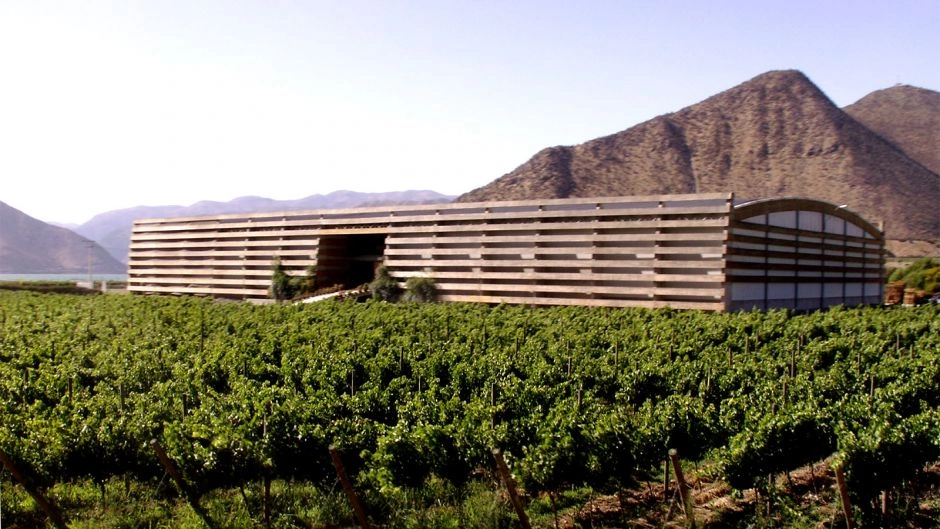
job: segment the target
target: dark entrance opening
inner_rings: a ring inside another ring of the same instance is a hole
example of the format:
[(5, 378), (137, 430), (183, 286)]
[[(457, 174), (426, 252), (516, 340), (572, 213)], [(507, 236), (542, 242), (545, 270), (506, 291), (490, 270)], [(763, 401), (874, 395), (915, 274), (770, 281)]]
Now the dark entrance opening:
[(346, 289), (355, 288), (373, 281), (376, 268), (383, 258), (386, 242), (386, 234), (357, 234), (353, 235), (326, 235), (319, 238), (317, 261), (317, 276), (316, 280), (318, 287), (324, 288), (339, 285)]

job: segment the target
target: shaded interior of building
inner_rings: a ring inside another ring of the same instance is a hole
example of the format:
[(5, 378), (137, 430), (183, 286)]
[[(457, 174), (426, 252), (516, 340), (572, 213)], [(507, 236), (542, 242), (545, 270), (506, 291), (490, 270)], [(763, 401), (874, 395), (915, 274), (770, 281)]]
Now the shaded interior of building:
[(317, 257), (317, 286), (321, 288), (340, 285), (345, 289), (352, 289), (371, 282), (374, 278), (376, 268), (382, 263), (387, 234), (346, 234), (320, 236)]

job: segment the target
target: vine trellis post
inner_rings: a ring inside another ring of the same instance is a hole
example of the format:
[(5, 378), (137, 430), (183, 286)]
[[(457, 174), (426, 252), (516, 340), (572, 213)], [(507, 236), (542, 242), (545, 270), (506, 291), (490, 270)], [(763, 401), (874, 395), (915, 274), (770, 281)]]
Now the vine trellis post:
[(355, 513), (362, 529), (369, 529), (370, 527), (365, 510), (349, 479), (342, 461), (341, 455), (338, 449), (332, 444), (329, 448), (329, 453), (340, 482)]
[(696, 523), (694, 513), (694, 503), (679, 460), (678, 451), (675, 449), (669, 449), (668, 454), (673, 466), (678, 486), (679, 493), (683, 504), (683, 508), (688, 522), (689, 529), (696, 529)]
[(834, 469), (836, 477), (837, 485), (842, 505), (843, 513), (845, 517), (846, 525), (846, 529), (854, 529), (854, 520), (851, 503), (842, 465), (836, 465)]
[(186, 483), (176, 465), (166, 452), (157, 439), (150, 440), (150, 446), (167, 472), (174, 481), (186, 500), (197, 515), (210, 529), (215, 529), (216, 525), (212, 522), (207, 513), (200, 504), (198, 496), (194, 490)]
[(510, 501), (516, 512), (523, 529), (531, 529), (531, 525), (515, 486), (515, 482), (510, 473), (504, 458), (502, 452), (499, 448), (492, 448), (491, 452), (496, 463), (499, 474), (507, 489)]
[(68, 529), (64, 517), (56, 506), (34, 485), (32, 480), (15, 464), (13, 460), (4, 450), (0, 449), (0, 462), (12, 475), (16, 481), (20, 483), (39, 506), (46, 514), (57, 529)]

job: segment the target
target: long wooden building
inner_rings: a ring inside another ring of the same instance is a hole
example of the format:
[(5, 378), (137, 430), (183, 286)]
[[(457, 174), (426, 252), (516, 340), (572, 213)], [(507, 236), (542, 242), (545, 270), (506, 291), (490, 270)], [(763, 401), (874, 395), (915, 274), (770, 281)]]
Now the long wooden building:
[(403, 283), (411, 276), (433, 277), (441, 301), (630, 307), (668, 307), (719, 311), (787, 307), (800, 309), (879, 303), (883, 295), (884, 236), (879, 229), (845, 207), (810, 199), (794, 198), (764, 200), (735, 205), (731, 194), (701, 194), (437, 204), (139, 220), (133, 226), (128, 271), (129, 292), (188, 294), (252, 300), (268, 299), (273, 263), (278, 258), (289, 274), (303, 275), (313, 266), (318, 285), (352, 288), (372, 280), (377, 264), (384, 264), (392, 276)]

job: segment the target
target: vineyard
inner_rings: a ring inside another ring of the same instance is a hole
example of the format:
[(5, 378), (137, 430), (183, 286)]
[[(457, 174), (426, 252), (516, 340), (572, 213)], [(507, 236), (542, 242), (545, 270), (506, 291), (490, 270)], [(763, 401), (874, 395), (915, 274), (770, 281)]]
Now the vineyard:
[[(326, 302), (304, 305), (253, 305), (188, 298), (60, 295), (0, 292), (0, 446), (62, 510), (71, 527), (103, 526), (93, 518), (106, 503), (138, 501), (135, 522), (113, 527), (200, 527), (150, 444), (155, 439), (179, 469), (191, 498), (210, 506), (203, 519), (220, 527), (343, 527), (356, 525), (356, 518), (342, 493), (328, 448), (335, 446), (372, 522), (384, 527), (434, 527), (433, 509), (449, 509), (453, 527), (515, 527), (518, 523), (501, 489), (491, 449), (500, 448), (533, 510), (544, 500), (561, 507), (576, 494), (613, 497), (661, 482), (668, 449), (674, 448), (688, 464), (735, 489), (774, 498), (777, 478), (825, 458), (844, 472), (855, 520), (872, 526), (883, 523), (882, 497), (896, 498), (891, 517), (916, 508), (916, 483), (926, 466), (940, 459), (940, 308), (838, 310), (799, 315), (782, 311), (723, 314), (653, 310)], [(40, 527), (47, 519), (10, 472), (1, 471), (2, 527)], [(606, 527), (626, 527), (628, 522), (612, 519)]]

